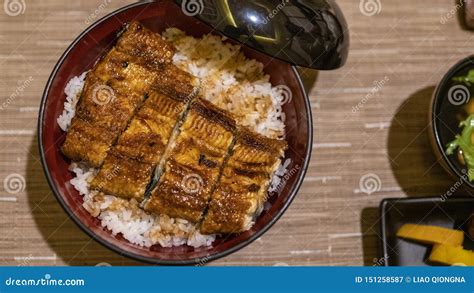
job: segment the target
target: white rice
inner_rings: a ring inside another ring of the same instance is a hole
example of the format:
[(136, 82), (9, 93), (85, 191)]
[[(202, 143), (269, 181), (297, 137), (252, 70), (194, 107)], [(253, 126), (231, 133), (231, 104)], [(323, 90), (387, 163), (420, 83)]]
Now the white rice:
[[(240, 47), (226, 43), (224, 38), (211, 35), (207, 35), (200, 39), (187, 36), (181, 31), (171, 27), (163, 33), (164, 37), (175, 45), (178, 51), (173, 58), (174, 64), (181, 68), (202, 79), (201, 95), (219, 106), (233, 113), (240, 124), (244, 125), (263, 135), (274, 138), (283, 138), (285, 133), (284, 124), (284, 114), (281, 107), (284, 97), (278, 88), (271, 86), (268, 75), (263, 74), (263, 65), (257, 61), (247, 59), (240, 51)], [(164, 247), (180, 246), (186, 244), (193, 247), (210, 246), (215, 239), (216, 235), (202, 235), (194, 224), (182, 219), (176, 219), (163, 215), (151, 215), (139, 208), (139, 203), (134, 200), (127, 200), (110, 195), (105, 195), (89, 190), (89, 183), (98, 171), (80, 163), (73, 162), (70, 166), (70, 171), (76, 175), (70, 181), (71, 185), (84, 197), (83, 207), (93, 216), (99, 218), (103, 227), (109, 229), (113, 235), (119, 234), (132, 243), (147, 247), (158, 244)], [(63, 112), (56, 120), (62, 130), (67, 131), (75, 114), (75, 109), (84, 84), (85, 77), (87, 72), (70, 80), (65, 89), (66, 99)]]
[(246, 126), (263, 135), (273, 138), (284, 138), (285, 127), (284, 123), (285, 117), (281, 107), (285, 99), (280, 87), (273, 87), (269, 81), (269, 76), (263, 73), (263, 64), (255, 60), (246, 58), (240, 50), (240, 46), (225, 43), (225, 38), (214, 35), (206, 35), (201, 38), (195, 38), (187, 35), (182, 31), (176, 28), (168, 28), (162, 36), (176, 47), (177, 51), (173, 58), (174, 64), (182, 69), (187, 71), (201, 79), (201, 95), (218, 106), (231, 112), (240, 124)]
[(80, 96), (80, 94), (84, 85), (85, 78), (87, 73), (87, 71), (78, 76), (74, 77), (70, 80), (66, 86), (64, 91), (66, 95), (66, 101), (64, 102), (64, 106), (63, 113), (57, 118), (57, 122), (60, 127), (63, 131), (67, 131), (70, 127), (71, 121), (75, 114), (75, 109)]
[(200, 234), (195, 225), (183, 219), (174, 219), (164, 215), (151, 215), (139, 208), (139, 203), (133, 199), (129, 201), (110, 195), (105, 195), (89, 191), (89, 183), (98, 171), (82, 164), (73, 162), (68, 169), (76, 175), (70, 182), (74, 187), (84, 198), (83, 206), (91, 215), (100, 219), (103, 227), (111, 231), (114, 236), (121, 233), (123, 237), (132, 243), (147, 247), (157, 244), (166, 247), (179, 246), (185, 244), (195, 247), (210, 245), (215, 239), (215, 235), (204, 235)]

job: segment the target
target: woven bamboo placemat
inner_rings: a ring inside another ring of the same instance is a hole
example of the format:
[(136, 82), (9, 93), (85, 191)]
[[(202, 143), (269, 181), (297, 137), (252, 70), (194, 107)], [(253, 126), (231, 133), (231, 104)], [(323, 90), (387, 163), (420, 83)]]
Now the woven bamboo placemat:
[[(212, 264), (213, 265), (371, 265), (377, 261), (378, 204), (385, 197), (427, 196), (443, 194), (452, 183), (438, 164), (431, 152), (427, 136), (427, 116), (429, 101), (435, 86), (451, 65), (472, 52), (472, 33), (461, 28), (457, 20), (455, 2), (442, 0), (422, 1), (372, 1), (376, 6), (374, 10), (353, 0), (340, 0), (339, 4), (345, 13), (350, 28), (351, 48), (348, 64), (342, 69), (329, 72), (301, 71), (311, 99), (315, 123), (313, 153), (306, 179), (294, 202), (279, 222), (262, 237), (244, 249)], [(0, 102), (3, 106), (0, 113), (0, 182), (20, 185), (0, 190), (0, 265), (94, 265), (105, 262), (114, 265), (136, 265), (140, 264), (109, 251), (84, 234), (67, 216), (54, 198), (46, 181), (39, 161), (36, 127), (40, 98), (49, 74), (59, 57), (72, 40), (94, 20), (130, 2), (126, 1), (66, 1), (58, 0), (36, 1), (9, 1), (20, 3), (20, 12), (0, 10)]]

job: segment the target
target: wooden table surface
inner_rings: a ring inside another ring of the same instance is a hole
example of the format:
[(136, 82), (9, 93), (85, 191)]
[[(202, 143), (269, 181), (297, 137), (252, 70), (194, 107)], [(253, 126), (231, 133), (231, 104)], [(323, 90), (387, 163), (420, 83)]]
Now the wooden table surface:
[[(314, 120), (314, 137), (313, 154), (305, 182), (290, 208), (276, 225), (257, 241), (238, 252), (209, 265), (373, 265), (376, 260), (378, 245), (378, 204), (386, 197), (412, 197), (441, 195), (448, 189), (452, 182), (437, 163), (430, 149), (427, 133), (427, 115), (430, 97), (437, 83), (449, 67), (472, 52), (473, 33), (462, 29), (458, 20), (456, 2), (448, 0), (414, 1), (410, 0), (373, 0), (377, 9), (373, 11), (361, 9), (357, 0), (339, 0), (339, 4), (344, 12), (350, 28), (351, 48), (349, 59), (344, 68), (330, 72), (301, 71), (311, 97)], [(81, 231), (66, 215), (53, 196), (43, 174), (38, 152), (36, 126), (40, 99), (47, 79), (57, 60), (72, 40), (94, 20), (130, 2), (124, 1), (4, 0), (20, 3), (20, 15), (14, 16), (16, 10), (0, 9), (0, 119), (0, 265), (95, 265), (102, 262), (117, 265), (141, 265), (101, 246)]]

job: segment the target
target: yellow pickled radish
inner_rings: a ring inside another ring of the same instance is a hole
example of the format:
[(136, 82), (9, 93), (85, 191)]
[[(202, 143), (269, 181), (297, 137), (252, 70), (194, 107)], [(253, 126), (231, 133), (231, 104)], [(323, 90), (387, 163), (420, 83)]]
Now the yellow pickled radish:
[(409, 224), (405, 224), (398, 230), (397, 235), (399, 237), (427, 244), (445, 244), (453, 246), (462, 246), (464, 239), (464, 232), (462, 231), (450, 229), (434, 226), (421, 225)]
[(433, 248), (428, 260), (432, 262), (444, 264), (448, 265), (467, 266), (474, 266), (474, 252), (472, 251), (466, 250), (459, 246), (456, 247), (444, 244), (440, 245), (436, 244)]

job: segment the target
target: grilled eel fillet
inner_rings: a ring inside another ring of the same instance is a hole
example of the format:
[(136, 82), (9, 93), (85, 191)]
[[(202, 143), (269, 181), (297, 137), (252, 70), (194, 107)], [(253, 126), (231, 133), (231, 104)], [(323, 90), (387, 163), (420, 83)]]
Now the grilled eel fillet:
[(254, 217), (260, 213), (266, 200), (267, 191), (272, 177), (280, 163), (280, 157), (282, 157), (287, 146), (284, 141), (267, 138), (243, 128), (239, 128), (236, 141), (229, 158), (223, 169), (219, 182), (212, 196), (208, 211), (200, 225), (200, 230), (202, 234), (225, 233), (238, 233), (249, 229), (253, 223)]
[(194, 77), (171, 64), (174, 48), (157, 34), (147, 29), (137, 22), (132, 22), (119, 39), (116, 46), (109, 51), (94, 67), (87, 75), (84, 89), (80, 98), (76, 113), (61, 150), (66, 156), (75, 161), (84, 161), (95, 167), (99, 167), (103, 162), (111, 146), (125, 129), (128, 123), (151, 89), (159, 90), (173, 96), (186, 97), (193, 93), (198, 81)]
[(116, 145), (111, 148), (99, 172), (91, 183), (91, 188), (102, 191), (107, 194), (112, 194), (126, 198), (135, 198), (141, 201), (152, 176), (153, 172), (160, 161), (163, 155), (176, 124), (186, 107), (186, 102), (182, 99), (164, 95), (154, 90), (134, 117), (127, 129), (120, 137)]
[(116, 47), (118, 50), (126, 53), (133, 57), (144, 60), (147, 64), (151, 64), (160, 66), (162, 64), (170, 63), (175, 52), (175, 48), (170, 43), (163, 40), (160, 35), (146, 28), (136, 20), (130, 23), (117, 42)]
[(235, 129), (235, 122), (227, 112), (200, 98), (196, 98), (191, 104), (190, 109), (167, 159), (164, 172), (161, 176), (158, 184), (144, 206), (146, 211), (158, 213), (185, 219), (194, 222), (198, 222), (208, 204), (211, 195), (216, 183), (226, 156), (232, 143)]

